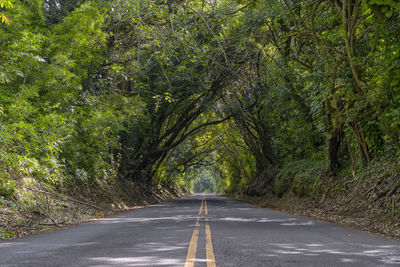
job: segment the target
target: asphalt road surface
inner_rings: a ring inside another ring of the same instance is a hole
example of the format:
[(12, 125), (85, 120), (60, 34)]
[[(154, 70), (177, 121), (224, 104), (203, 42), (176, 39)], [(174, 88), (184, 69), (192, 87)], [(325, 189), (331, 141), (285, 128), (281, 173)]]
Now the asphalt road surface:
[(386, 239), (373, 235), (333, 224), (273, 211), (214, 195), (193, 195), (187, 197), (156, 205), (59, 231), (51, 232), (31, 237), (0, 243), (0, 266), (153, 266), (210, 267), (237, 266), (241, 267), (284, 266), (400, 266), (400, 241)]

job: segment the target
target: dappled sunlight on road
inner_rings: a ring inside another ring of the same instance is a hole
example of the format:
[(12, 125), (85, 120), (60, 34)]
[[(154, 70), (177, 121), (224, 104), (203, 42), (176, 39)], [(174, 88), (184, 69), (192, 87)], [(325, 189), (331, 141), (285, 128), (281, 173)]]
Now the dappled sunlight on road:
[[(63, 231), (51, 232), (29, 238), (0, 243), (1, 264), (18, 262), (22, 265), (44, 266), (40, 263), (56, 263), (51, 266), (182, 266), (194, 259), (197, 267), (205, 266), (213, 262), (218, 266), (234, 267), (239, 266), (253, 267), (268, 266), (296, 267), (349, 266), (353, 267), (366, 266), (400, 266), (400, 245), (398, 241), (390, 240), (333, 224), (260, 208), (216, 196), (203, 199), (198, 196), (190, 197), (159, 205), (95, 221)], [(212, 243), (211, 250), (206, 247)], [(213, 258), (208, 256), (212, 250)], [(193, 248), (196, 243), (197, 252)]]
[(169, 251), (178, 250), (186, 250), (187, 248), (187, 243), (185, 243), (174, 245), (170, 245), (157, 242), (153, 243), (151, 243), (141, 244), (137, 245), (135, 251), (138, 252), (142, 253), (159, 252)]
[(307, 221), (305, 222), (296, 222), (286, 223), (282, 223), (279, 225), (286, 226), (311, 226), (315, 224), (313, 221)]
[(27, 244), (24, 242), (16, 242), (10, 243), (6, 242), (4, 243), (0, 243), (0, 248), (16, 247), (19, 246)]
[(266, 223), (280, 223), (280, 225), (285, 226), (311, 226), (315, 224), (316, 223), (310, 220), (306, 221), (299, 219), (293, 218), (281, 219), (261, 218), (250, 218), (230, 217), (224, 217), (226, 218), (215, 219), (219, 221), (234, 222), (245, 222)]
[[(25, 253), (31, 253), (34, 251), (38, 249), (44, 248), (49, 246), (49, 244), (38, 243), (36, 244), (31, 244), (30, 243), (28, 247), (26, 242), (14, 242), (12, 243), (0, 243), (0, 249), (14, 247), (12, 248), (18, 249), (18, 254)], [(83, 247), (88, 246), (95, 246), (99, 244), (98, 242), (86, 242), (76, 243), (72, 244), (68, 242), (64, 242), (63, 240), (57, 240), (59, 241), (54, 241), (51, 243), (51, 247), (56, 249), (68, 247), (72, 249), (75, 248)], [(19, 248), (21, 247), (25, 249), (23, 249)]]
[(389, 245), (375, 246), (366, 244), (352, 243), (348, 244), (348, 243), (337, 242), (332, 244), (304, 243), (269, 243), (268, 246), (267, 253), (259, 256), (274, 257), (287, 257), (291, 255), (297, 255), (314, 257), (318, 256), (341, 255), (338, 260), (343, 263), (351, 263), (358, 262), (360, 257), (371, 257), (371, 259), (382, 264), (387, 264), (400, 265), (400, 246)]
[[(131, 248), (113, 249), (111, 253), (108, 253), (107, 257), (103, 256), (93, 256), (86, 259), (90, 266), (166, 266), (183, 266), (184, 262), (184, 257), (174, 256), (172, 255), (183, 255), (187, 249), (187, 242), (180, 243), (172, 242), (168, 243), (156, 242), (147, 243), (137, 244)], [(126, 256), (128, 255), (139, 255), (137, 256)]]
[(146, 256), (142, 257), (99, 257), (89, 259), (94, 263), (90, 266), (119, 266), (123, 265), (124, 266), (183, 266), (184, 262), (180, 259), (166, 258), (160, 258), (152, 256)]
[(177, 215), (175, 216), (155, 217), (121, 217), (107, 218), (97, 221), (97, 223), (102, 224), (123, 223), (140, 223), (151, 222), (156, 221), (156, 222), (169, 220), (170, 221), (178, 221), (180, 222), (185, 221), (189, 221), (195, 219), (196, 217), (192, 215)]
[[(210, 223), (215, 232), (216, 261), (223, 262), (222, 266), (301, 266), (305, 267), (318, 266), (400, 266), (400, 246), (398, 242), (350, 229), (334, 224), (316, 220), (301, 216), (290, 215), (285, 213), (257, 207), (239, 202), (232, 202), (219, 197), (214, 197), (210, 202)], [(241, 260), (246, 259), (248, 255), (252, 255), (251, 261)]]

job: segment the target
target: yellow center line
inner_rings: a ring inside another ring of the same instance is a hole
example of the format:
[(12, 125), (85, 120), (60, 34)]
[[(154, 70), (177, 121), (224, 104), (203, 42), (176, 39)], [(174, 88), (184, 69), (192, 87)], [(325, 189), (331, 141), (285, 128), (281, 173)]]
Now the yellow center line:
[(197, 214), (201, 215), (202, 213), (203, 206), (204, 200), (204, 196), (202, 199), (201, 205), (199, 211), (199, 213)]
[[(194, 231), (193, 232), (189, 245), (188, 251), (185, 264), (185, 267), (194, 267), (194, 265), (196, 257), (197, 247), (199, 232), (199, 228), (200, 224), (199, 221), (199, 217), (197, 217), (197, 218)], [(204, 198), (203, 197), (201, 204), (198, 214), (200, 215), (202, 214)]]
[(194, 267), (195, 260), (196, 256), (197, 247), (199, 231), (198, 226), (199, 226), (198, 219), (197, 219), (196, 223), (196, 227), (193, 233), (191, 238), (187, 255), (186, 260), (185, 267)]
[[(212, 240), (210, 227), (208, 222), (208, 218), (205, 219), (206, 223), (205, 227), (206, 239), (206, 251), (207, 267), (216, 267), (214, 251), (213, 250)], [(205, 208), (205, 215), (208, 215), (208, 212), (207, 203), (205, 199), (204, 210)]]
[[(198, 238), (199, 237), (200, 217), (197, 217), (195, 228), (192, 235), (189, 245), (188, 251), (185, 264), (185, 267), (194, 267), (195, 262), (196, 258)], [(216, 267), (215, 258), (212, 242), (211, 232), (208, 220), (206, 216), (205, 221), (205, 225), (206, 245), (206, 251), (207, 267)], [(204, 209), (204, 215), (207, 216), (208, 215), (208, 211), (207, 202), (203, 196), (200, 208), (198, 214), (201, 215), (203, 214), (203, 207)]]

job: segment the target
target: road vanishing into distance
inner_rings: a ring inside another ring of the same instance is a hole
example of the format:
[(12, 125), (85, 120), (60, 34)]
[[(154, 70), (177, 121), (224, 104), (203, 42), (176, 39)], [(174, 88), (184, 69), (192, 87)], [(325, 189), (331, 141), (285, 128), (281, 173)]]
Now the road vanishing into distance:
[(194, 267), (237, 266), (242, 267), (285, 266), (400, 266), (400, 241), (385, 239), (378, 236), (328, 223), (261, 208), (215, 195), (197, 194), (100, 220), (62, 230), (0, 243), (0, 266), (167, 266)]

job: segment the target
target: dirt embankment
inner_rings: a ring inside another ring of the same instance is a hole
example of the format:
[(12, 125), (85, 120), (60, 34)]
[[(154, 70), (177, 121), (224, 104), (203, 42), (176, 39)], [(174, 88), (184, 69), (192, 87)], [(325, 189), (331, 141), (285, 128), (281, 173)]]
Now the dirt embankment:
[(260, 206), (270, 208), (295, 214), (333, 222), (361, 230), (379, 234), (386, 237), (400, 239), (400, 176), (396, 175), (397, 171), (398, 163), (384, 163), (380, 162), (362, 171), (362, 173), (349, 175), (335, 176), (336, 177), (322, 176), (314, 185), (306, 187), (312, 189), (305, 193), (304, 189), (300, 195), (298, 189), (288, 185), (289, 189), (279, 197), (275, 194), (271, 193), (260, 196), (236, 195), (235, 198)]
[(174, 190), (160, 189), (146, 189), (142, 186), (133, 184), (121, 184), (107, 185), (94, 184), (90, 185), (70, 185), (66, 191), (56, 191), (52, 188), (44, 188), (37, 185), (33, 186), (21, 185), (17, 193), (13, 199), (7, 199), (0, 198), (0, 240), (15, 238), (47, 231), (55, 230), (101, 218), (125, 211), (141, 208), (145, 206), (169, 200), (183, 195), (185, 193)]

